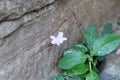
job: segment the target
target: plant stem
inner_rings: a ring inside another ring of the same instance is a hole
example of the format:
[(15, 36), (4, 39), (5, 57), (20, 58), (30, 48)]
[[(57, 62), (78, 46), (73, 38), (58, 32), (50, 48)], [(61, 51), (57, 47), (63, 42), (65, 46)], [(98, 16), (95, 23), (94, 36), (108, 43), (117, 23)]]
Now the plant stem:
[(91, 61), (89, 61), (89, 68), (90, 72), (92, 72), (92, 68)]

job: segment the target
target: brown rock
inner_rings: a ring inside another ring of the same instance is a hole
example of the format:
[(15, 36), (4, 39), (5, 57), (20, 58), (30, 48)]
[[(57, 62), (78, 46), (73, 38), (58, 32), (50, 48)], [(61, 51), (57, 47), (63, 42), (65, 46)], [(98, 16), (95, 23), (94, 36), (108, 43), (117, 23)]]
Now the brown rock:
[[(100, 24), (107, 21), (115, 21), (119, 13), (119, 10), (120, 6), (118, 0), (112, 0), (111, 2), (108, 0), (85, 0), (87, 1), (85, 3), (89, 6), (90, 10), (90, 14), (94, 18), (89, 18), (85, 7), (81, 1), (79, 0), (67, 0), (15, 0), (0, 0), (0, 80), (49, 80), (49, 78), (55, 74), (56, 74), (57, 70), (56, 66), (58, 61), (62, 54), (65, 49), (69, 48), (83, 39), (81, 39), (81, 35), (79, 32), (77, 24), (77, 20), (81, 22), (82, 23), (81, 25), (85, 28), (92, 22), (100, 26), (102, 26)], [(65, 36), (69, 39), (68, 40), (64, 42), (61, 46), (51, 45), (50, 41), (50, 35), (57, 35), (60, 31), (64, 32)], [(74, 13), (70, 12), (74, 10)], [(75, 14), (75, 16), (72, 15)], [(114, 7), (116, 8), (111, 8)]]

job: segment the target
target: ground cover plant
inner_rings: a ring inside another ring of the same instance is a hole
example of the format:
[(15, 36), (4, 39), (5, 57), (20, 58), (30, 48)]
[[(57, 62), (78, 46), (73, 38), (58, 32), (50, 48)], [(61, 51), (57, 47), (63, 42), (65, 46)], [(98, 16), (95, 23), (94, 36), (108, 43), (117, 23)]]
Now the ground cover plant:
[(115, 51), (120, 44), (120, 35), (114, 34), (112, 34), (112, 24), (110, 23), (106, 23), (108, 24), (105, 24), (102, 35), (100, 35), (98, 30), (96, 26), (94, 25), (90, 25), (86, 30), (84, 34), (84, 44), (78, 44), (69, 49), (65, 51), (63, 56), (60, 60), (58, 64), (58, 68), (62, 69), (62, 71), (51, 78), (51, 80), (99, 80), (99, 72), (97, 68), (97, 66), (98, 62), (103, 61), (105, 59), (106, 55), (110, 54), (111, 52)]

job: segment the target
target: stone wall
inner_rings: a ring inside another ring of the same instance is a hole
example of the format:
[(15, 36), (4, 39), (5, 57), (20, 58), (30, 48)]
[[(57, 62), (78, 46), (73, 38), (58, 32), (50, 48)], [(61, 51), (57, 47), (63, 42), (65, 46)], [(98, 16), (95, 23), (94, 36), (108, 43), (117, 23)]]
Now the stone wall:
[[(84, 29), (90, 24), (93, 23), (100, 27), (106, 22), (116, 22), (119, 14), (120, 14), (120, 4), (119, 6), (120, 1), (118, 0), (0, 0), (0, 80), (49, 80), (49, 78), (53, 75), (57, 73), (57, 63), (64, 50), (81, 41), (82, 39), (81, 35), (79, 32), (77, 24), (79, 21)], [(64, 32), (65, 36), (69, 39), (63, 43), (63, 44), (59, 46), (53, 45), (50, 42), (50, 35), (56, 35), (60, 31)]]

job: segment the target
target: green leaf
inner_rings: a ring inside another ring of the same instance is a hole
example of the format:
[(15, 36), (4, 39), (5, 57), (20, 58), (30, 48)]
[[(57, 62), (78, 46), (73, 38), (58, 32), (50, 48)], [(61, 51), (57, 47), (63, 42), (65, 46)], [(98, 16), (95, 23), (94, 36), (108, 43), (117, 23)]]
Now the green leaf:
[(66, 76), (65, 80), (75, 80), (73, 78), (67, 77)]
[(72, 47), (74, 48), (72, 49), (83, 52), (87, 52), (88, 51), (86, 47), (83, 45), (76, 45)]
[(64, 52), (64, 56), (67, 54), (69, 54), (73, 52), (74, 51), (76, 50), (70, 49)]
[[(106, 23), (104, 27), (102, 35), (103, 34), (104, 35), (108, 34), (112, 34), (113, 30), (112, 32), (112, 23)], [(100, 56), (96, 57), (98, 58), (98, 61), (102, 61), (106, 58), (106, 54), (105, 56)]]
[(107, 55), (103, 56), (99, 56), (97, 57), (98, 61), (102, 61), (105, 60), (105, 59)]
[(112, 23), (106, 23), (103, 30), (103, 35), (110, 34), (112, 34)]
[(111, 34), (107, 34), (109, 35), (106, 35), (102, 37), (101, 37), (95, 41), (93, 45), (91, 46), (93, 47), (91, 52), (89, 53), (93, 56), (103, 56), (108, 54), (115, 50), (120, 44), (120, 35)]
[(98, 72), (100, 71), (95, 67), (97, 66), (93, 66), (93, 71)]
[(98, 62), (97, 58), (94, 58), (93, 65), (94, 66), (96, 66)]
[(87, 56), (83, 53), (79, 51), (72, 51), (70, 52), (63, 56), (63, 57), (59, 62), (58, 67), (62, 69), (69, 69), (81, 63), (84, 63), (86, 60)]
[(57, 74), (50, 79), (51, 80), (64, 80), (64, 78), (62, 74), (63, 73), (59, 73)]
[(85, 42), (88, 48), (91, 50), (93, 42), (99, 37), (99, 34), (98, 30), (94, 25), (90, 25), (85, 32), (84, 37)]
[(99, 80), (98, 74), (95, 72), (91, 72), (86, 76), (86, 80)]
[(68, 75), (80, 75), (86, 73), (89, 69), (89, 67), (85, 64), (80, 64), (67, 71), (68, 73)]
[(120, 22), (118, 22), (117, 23), (120, 27)]
[(83, 80), (78, 76), (71, 76), (73, 77), (69, 77), (65, 80)]

